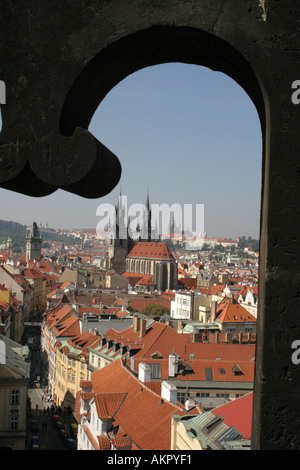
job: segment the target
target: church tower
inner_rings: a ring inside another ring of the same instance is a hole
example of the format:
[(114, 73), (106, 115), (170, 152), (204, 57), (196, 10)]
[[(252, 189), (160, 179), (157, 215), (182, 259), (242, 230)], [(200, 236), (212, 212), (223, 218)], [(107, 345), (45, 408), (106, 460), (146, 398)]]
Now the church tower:
[(120, 189), (120, 194), (118, 203), (115, 207), (115, 221), (111, 222), (111, 225), (109, 229), (110, 233), (107, 262), (107, 269), (114, 269), (117, 273), (121, 274), (126, 271), (126, 258), (128, 253), (133, 245), (133, 241), (129, 235), (128, 226), (125, 222), (126, 212), (123, 206), (122, 195)]
[(33, 222), (33, 224), (31, 228), (27, 231), (26, 236), (26, 262), (27, 262), (34, 259), (34, 258), (41, 259), (41, 253), (42, 237), (40, 236), (36, 222)]
[(135, 242), (150, 242), (158, 238), (155, 236), (156, 230), (152, 230), (152, 221), (151, 206), (149, 196), (149, 191), (148, 189), (145, 207), (145, 212), (143, 216), (143, 220), (141, 226), (137, 226), (136, 231), (138, 234), (138, 240), (133, 240), (129, 234), (129, 220), (125, 224), (126, 213), (127, 213), (123, 205), (121, 189), (118, 204), (115, 208), (115, 221), (111, 223), (110, 230), (111, 235), (109, 241), (107, 264), (107, 268), (111, 268), (120, 274), (126, 271), (126, 259)]
[(156, 237), (152, 236), (154, 235), (154, 231), (152, 229), (152, 216), (150, 200), (149, 195), (149, 190), (148, 188), (146, 203), (145, 207), (145, 211), (143, 215), (143, 221), (142, 226), (139, 233), (138, 241), (146, 242), (150, 242)]

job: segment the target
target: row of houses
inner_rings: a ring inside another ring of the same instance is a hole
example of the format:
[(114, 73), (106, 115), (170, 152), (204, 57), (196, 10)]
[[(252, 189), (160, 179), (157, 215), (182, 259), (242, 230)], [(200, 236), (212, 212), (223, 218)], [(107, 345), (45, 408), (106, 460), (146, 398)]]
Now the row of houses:
[(226, 449), (243, 450), (251, 448), (252, 399), (252, 392), (248, 393), (237, 399), (226, 404), (205, 412), (192, 402), (187, 401), (185, 407), (169, 398), (173, 391), (167, 382), (161, 382), (160, 392), (153, 382), (146, 382), (135, 376), (124, 360), (119, 359), (104, 368), (93, 373), (91, 380), (82, 382), (82, 390), (78, 393), (74, 415), (78, 422), (78, 450), (143, 450), (153, 450), (157, 451), (166, 450), (186, 451), (201, 450), (222, 450)]
[[(255, 360), (255, 343), (249, 342), (249, 337), (236, 343), (225, 332), (218, 343), (195, 341), (195, 335), (178, 328), (180, 321), (174, 329), (171, 321), (158, 321), (140, 314), (131, 315), (123, 306), (118, 305), (115, 312), (115, 320), (98, 319), (97, 323), (90, 323), (87, 330), (84, 326), (84, 308), (63, 301), (46, 311), (43, 318), (42, 343), (44, 362), (47, 366), (49, 391), (58, 406), (71, 406), (79, 425), (78, 449), (171, 449), (171, 444), (178, 448), (171, 431), (180, 417), (200, 415), (252, 392), (253, 387)], [(139, 419), (141, 423), (139, 438), (134, 430), (135, 410), (149, 408), (149, 415), (141, 414)], [(100, 333), (102, 323), (107, 327)], [(171, 426), (173, 414), (176, 418)]]
[(23, 340), (24, 327), (25, 323), (38, 317), (43, 312), (46, 307), (47, 290), (53, 281), (53, 278), (47, 272), (43, 272), (33, 261), (23, 266), (15, 266), (7, 263), (0, 266), (0, 300), (5, 303), (0, 304), (0, 315), (2, 316), (1, 329), (1, 333), (10, 338), (18, 342)]

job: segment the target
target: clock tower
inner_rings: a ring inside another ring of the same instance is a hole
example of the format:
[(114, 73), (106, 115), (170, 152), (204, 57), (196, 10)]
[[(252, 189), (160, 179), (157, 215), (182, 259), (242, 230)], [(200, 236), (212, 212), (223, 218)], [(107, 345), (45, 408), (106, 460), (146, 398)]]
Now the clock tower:
[(41, 259), (41, 252), (42, 238), (39, 233), (37, 225), (34, 221), (33, 224), (31, 228), (27, 231), (26, 238), (26, 262), (27, 262), (35, 258), (40, 259)]

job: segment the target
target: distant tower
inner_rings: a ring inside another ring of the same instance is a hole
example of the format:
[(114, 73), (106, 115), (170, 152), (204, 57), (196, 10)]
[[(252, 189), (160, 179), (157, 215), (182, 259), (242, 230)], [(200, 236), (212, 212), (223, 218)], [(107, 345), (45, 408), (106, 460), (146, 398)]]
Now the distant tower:
[(41, 253), (42, 237), (40, 236), (36, 222), (33, 222), (33, 224), (31, 228), (27, 231), (26, 238), (26, 262), (27, 262), (35, 258), (40, 259), (41, 259)]
[(117, 273), (121, 274), (126, 271), (126, 258), (128, 253), (132, 246), (133, 241), (129, 235), (128, 228), (128, 221), (126, 226), (125, 216), (126, 218), (125, 209), (123, 206), (121, 190), (119, 198), (118, 203), (115, 207), (115, 221), (110, 223), (110, 235), (108, 251), (108, 255), (106, 265), (108, 269), (114, 269)]
[(6, 244), (7, 246), (7, 250), (11, 252), (12, 252), (13, 245), (13, 241), (12, 241), (11, 237), (8, 237)]
[(142, 227), (139, 227), (139, 234), (138, 241), (149, 242), (151, 242), (155, 237), (155, 233), (152, 229), (152, 216), (150, 200), (149, 195), (149, 187), (147, 191), (147, 196), (145, 208), (145, 211), (143, 215)]
[(174, 214), (172, 214), (170, 220), (170, 239), (173, 243), (174, 241), (174, 233), (175, 227)]

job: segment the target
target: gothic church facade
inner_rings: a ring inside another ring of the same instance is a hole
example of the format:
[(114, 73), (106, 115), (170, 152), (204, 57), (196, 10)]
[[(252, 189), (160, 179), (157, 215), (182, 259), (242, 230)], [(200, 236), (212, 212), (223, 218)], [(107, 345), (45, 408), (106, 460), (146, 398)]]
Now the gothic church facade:
[(177, 288), (178, 275), (177, 264), (175, 259), (166, 242), (161, 242), (157, 237), (151, 223), (151, 209), (148, 193), (146, 204), (146, 212), (142, 226), (136, 228), (137, 237), (135, 241), (130, 237), (128, 229), (129, 224), (125, 225), (124, 216), (125, 212), (122, 206), (120, 196), (118, 205), (115, 207), (116, 221), (114, 236), (111, 236), (109, 243), (108, 251), (107, 268), (114, 269), (117, 273), (126, 275), (135, 274), (145, 275), (152, 286), (153, 290), (163, 291), (168, 290), (172, 290)]

